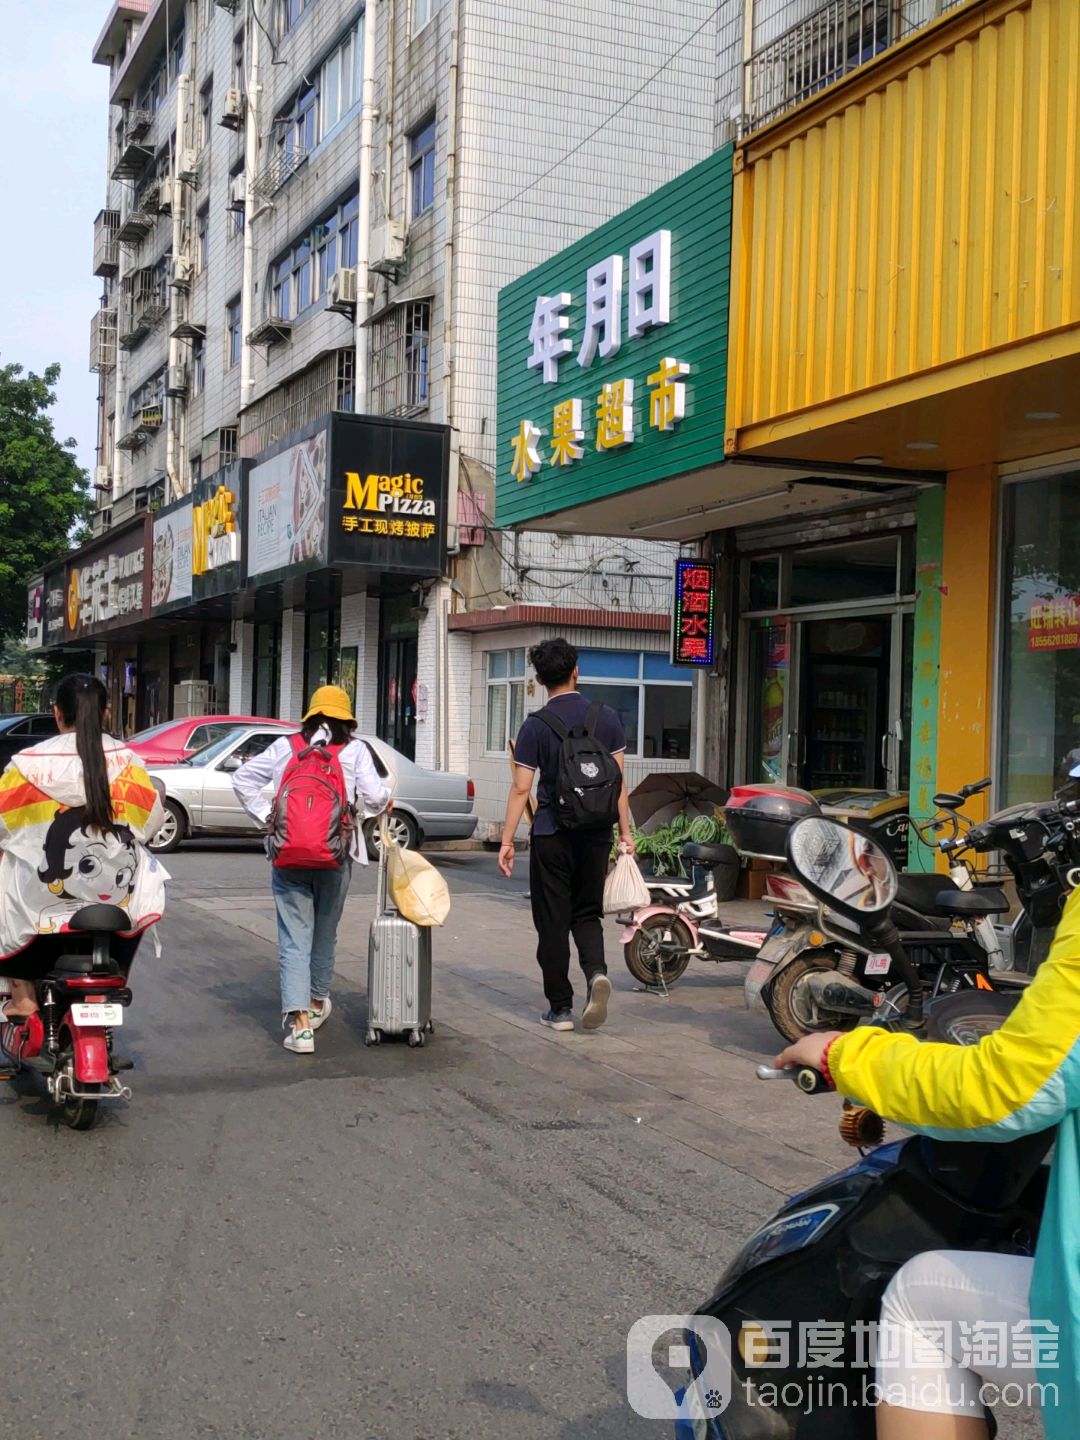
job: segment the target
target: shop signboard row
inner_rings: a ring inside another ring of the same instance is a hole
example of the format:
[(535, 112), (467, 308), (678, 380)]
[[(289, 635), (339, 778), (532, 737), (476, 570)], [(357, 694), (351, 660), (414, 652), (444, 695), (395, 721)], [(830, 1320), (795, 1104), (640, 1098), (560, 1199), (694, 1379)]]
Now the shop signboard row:
[(198, 602), (329, 566), (356, 566), (376, 572), (436, 577), (446, 565), (451, 434), (447, 426), (337, 414), (291, 435), (256, 462), (235, 462), (196, 484), (191, 495), (84, 550), (28, 586), (27, 642), (34, 648), (81, 640), (141, 619), (182, 612)]

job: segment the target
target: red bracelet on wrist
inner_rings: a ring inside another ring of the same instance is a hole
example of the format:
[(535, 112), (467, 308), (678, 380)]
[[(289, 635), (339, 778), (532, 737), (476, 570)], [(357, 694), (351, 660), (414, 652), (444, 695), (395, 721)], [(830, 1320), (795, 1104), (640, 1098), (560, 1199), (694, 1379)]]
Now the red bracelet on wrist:
[(828, 1060), (829, 1053), (833, 1045), (838, 1037), (834, 1037), (828, 1044), (823, 1052), (821, 1059), (821, 1073), (831, 1091), (835, 1091), (837, 1087), (829, 1067)]

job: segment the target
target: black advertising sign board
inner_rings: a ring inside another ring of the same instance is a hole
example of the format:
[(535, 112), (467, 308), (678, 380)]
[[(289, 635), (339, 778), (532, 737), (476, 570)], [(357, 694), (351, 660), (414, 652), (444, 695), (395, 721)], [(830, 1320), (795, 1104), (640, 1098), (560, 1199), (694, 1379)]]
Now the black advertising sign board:
[(150, 592), (150, 560), (152, 544), (148, 525), (149, 517), (145, 517), (136, 527), (119, 536), (111, 536), (99, 545), (78, 554), (66, 564), (64, 639), (71, 641), (139, 621), (148, 615)]
[(714, 662), (715, 640), (715, 590), (716, 576), (714, 564), (706, 561), (681, 558), (676, 561), (675, 588), (675, 609), (672, 633), (672, 660), (675, 665), (708, 666)]
[(446, 567), (450, 441), (449, 427), (396, 419), (380, 419), (338, 413), (333, 418), (331, 434), (331, 479), (328, 513), (328, 559), (331, 564), (355, 564), (388, 573), (439, 576)]

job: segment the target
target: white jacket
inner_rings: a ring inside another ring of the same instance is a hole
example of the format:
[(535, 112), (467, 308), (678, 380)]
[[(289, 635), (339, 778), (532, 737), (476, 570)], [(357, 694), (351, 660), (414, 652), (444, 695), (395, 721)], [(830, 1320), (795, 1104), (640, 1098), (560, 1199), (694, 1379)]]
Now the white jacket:
[[(276, 795), (289, 762), (293, 757), (292, 735), (278, 738), (264, 751), (248, 760), (232, 776), (233, 788), (245, 811), (262, 826), (272, 813), (273, 801), (267, 794), (267, 788), (272, 786), (272, 795)], [(366, 743), (352, 739), (339, 753), (348, 797), (362, 816), (382, 812), (392, 795), (392, 788), (379, 777)], [(367, 864), (366, 846), (359, 844), (354, 850), (353, 858)], [(324, 727), (312, 737), (313, 744), (331, 739)]]

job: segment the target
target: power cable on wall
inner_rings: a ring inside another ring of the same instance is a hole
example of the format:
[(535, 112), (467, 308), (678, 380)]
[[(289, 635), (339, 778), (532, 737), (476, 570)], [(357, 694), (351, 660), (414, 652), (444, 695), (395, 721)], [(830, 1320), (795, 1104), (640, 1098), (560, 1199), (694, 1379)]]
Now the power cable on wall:
[(535, 188), (584, 147), (614, 120), (648, 88), (717, 17), (726, 0), (721, 0), (684, 42), (623, 101), (577, 143), (544, 171), (505, 200), (462, 228), (458, 233), (464, 234), (495, 216)]

